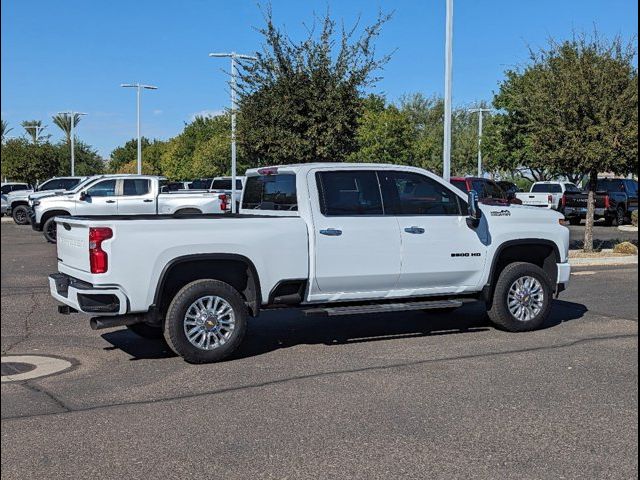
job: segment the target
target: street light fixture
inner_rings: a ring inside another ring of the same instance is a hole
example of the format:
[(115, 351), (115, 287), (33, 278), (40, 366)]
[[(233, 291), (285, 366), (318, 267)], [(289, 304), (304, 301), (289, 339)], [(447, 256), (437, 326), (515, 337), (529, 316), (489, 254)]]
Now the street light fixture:
[(134, 84), (122, 84), (119, 86), (126, 88), (136, 88), (137, 94), (137, 171), (138, 175), (142, 175), (142, 153), (141, 138), (140, 115), (141, 89), (157, 90), (159, 88), (152, 85), (148, 85), (137, 83)]
[(481, 177), (482, 175), (482, 158), (481, 145), (482, 141), (483, 121), (483, 112), (491, 112), (491, 109), (478, 107), (480, 108), (470, 109), (469, 112), (472, 113), (479, 113), (478, 130), (478, 176)]
[(256, 61), (257, 57), (235, 53), (237, 52), (231, 52), (227, 53), (210, 53), (208, 57), (219, 58), (231, 58), (231, 137), (232, 141), (231, 150), (231, 169), (232, 173), (231, 206), (231, 212), (236, 214), (236, 179), (237, 175), (236, 152), (236, 112), (237, 108), (236, 101), (236, 78), (237, 74), (236, 59)]
[(453, 0), (446, 0), (446, 30), (445, 53), (445, 83), (444, 106), (444, 134), (443, 157), (443, 178), (448, 182), (450, 179), (451, 163), (451, 159), (452, 101), (452, 61), (453, 39)]
[(58, 112), (59, 115), (69, 115), (71, 124), (70, 139), (71, 161), (71, 176), (75, 176), (75, 140), (74, 136), (75, 124), (75, 115), (87, 115), (87, 113), (70, 111), (64, 112)]

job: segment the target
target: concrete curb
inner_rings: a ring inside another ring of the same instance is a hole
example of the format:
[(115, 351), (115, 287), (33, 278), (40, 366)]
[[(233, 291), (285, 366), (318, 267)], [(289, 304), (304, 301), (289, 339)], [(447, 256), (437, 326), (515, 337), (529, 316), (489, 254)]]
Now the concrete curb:
[(627, 225), (623, 225), (621, 226), (617, 226), (618, 230), (626, 232), (638, 232), (638, 227), (636, 226)]
[(570, 265), (575, 266), (605, 266), (609, 265), (613, 266), (616, 265), (638, 265), (638, 255), (628, 255), (630, 256), (612, 257), (570, 258), (569, 261)]
[(13, 223), (13, 221), (12, 217), (6, 216), (2, 216), (0, 220), (1, 223)]

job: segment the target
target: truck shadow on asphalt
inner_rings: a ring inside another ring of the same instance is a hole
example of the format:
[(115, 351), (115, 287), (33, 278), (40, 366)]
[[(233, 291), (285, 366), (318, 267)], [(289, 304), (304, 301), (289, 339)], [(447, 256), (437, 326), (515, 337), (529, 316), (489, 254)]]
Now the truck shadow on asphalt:
[[(345, 317), (306, 317), (294, 310), (279, 310), (264, 312), (258, 319), (250, 319), (248, 330), (242, 345), (227, 361), (258, 356), (280, 349), (306, 344), (340, 345), (421, 337), (480, 333), (496, 329), (489, 321), (483, 305), (470, 304), (452, 312), (445, 313), (431, 311), (396, 313), (373, 315), (357, 315)], [(169, 358), (176, 356), (163, 340), (151, 340), (142, 338), (125, 329), (104, 333), (102, 337), (112, 345), (104, 350), (120, 350), (130, 355), (132, 360)], [(552, 313), (542, 329), (552, 328), (566, 322), (582, 318), (588, 309), (582, 304), (554, 299)]]

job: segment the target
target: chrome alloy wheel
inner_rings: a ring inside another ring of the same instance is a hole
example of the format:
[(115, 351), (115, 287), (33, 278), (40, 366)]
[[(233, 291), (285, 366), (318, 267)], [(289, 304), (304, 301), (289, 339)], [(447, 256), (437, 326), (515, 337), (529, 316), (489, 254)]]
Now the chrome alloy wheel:
[(191, 344), (200, 349), (205, 350), (213, 350), (225, 344), (230, 338), (233, 333), (235, 326), (235, 316), (232, 306), (224, 299), (220, 297), (211, 295), (199, 298), (189, 306), (184, 317), (184, 331), (187, 338)]
[(536, 278), (529, 276), (524, 276), (519, 278), (511, 285), (508, 295), (508, 308), (513, 317), (520, 321), (528, 321), (533, 319), (542, 311), (544, 304), (544, 290), (541, 284)]

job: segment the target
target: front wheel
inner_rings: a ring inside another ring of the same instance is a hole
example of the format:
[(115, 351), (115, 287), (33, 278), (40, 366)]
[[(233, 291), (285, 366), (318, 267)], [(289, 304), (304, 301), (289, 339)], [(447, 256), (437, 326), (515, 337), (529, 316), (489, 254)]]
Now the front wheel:
[(247, 327), (248, 311), (243, 299), (237, 291), (227, 283), (211, 279), (203, 279), (189, 283), (178, 292), (169, 306), (165, 319), (164, 336), (171, 349), (190, 363), (208, 363), (220, 361), (235, 351), (241, 343)]
[(551, 281), (543, 270), (536, 265), (524, 262), (516, 262), (506, 266), (500, 274), (494, 290), (492, 305), (488, 311), (491, 321), (498, 326), (513, 332), (529, 331), (539, 328), (545, 321), (550, 313), (552, 296)]
[(43, 234), (46, 240), (50, 243), (57, 243), (57, 224), (55, 221), (55, 217), (51, 217), (44, 222), (43, 227)]
[(12, 209), (12, 216), (15, 223), (19, 225), (26, 225), (29, 223), (28, 208), (24, 205), (20, 205)]

